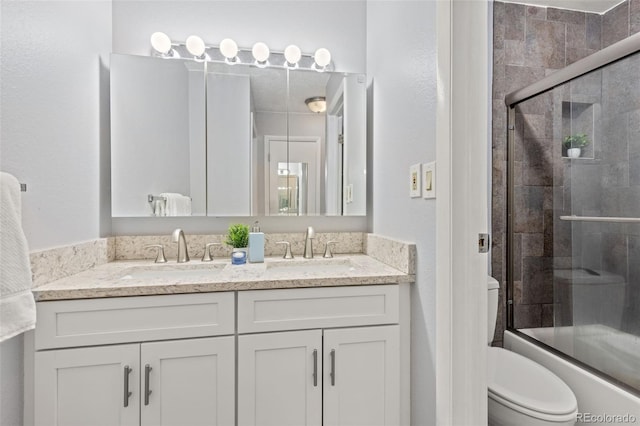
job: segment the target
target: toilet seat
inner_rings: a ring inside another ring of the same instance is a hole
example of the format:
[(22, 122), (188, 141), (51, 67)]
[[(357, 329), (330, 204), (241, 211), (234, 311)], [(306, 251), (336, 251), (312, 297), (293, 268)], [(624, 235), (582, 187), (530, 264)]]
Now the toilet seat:
[(577, 402), (575, 396), (569, 387), (553, 373), (542, 366), (518, 354), (501, 348), (488, 347), (488, 394), (490, 398), (499, 403), (523, 414), (542, 420), (560, 422), (575, 419), (577, 414)]

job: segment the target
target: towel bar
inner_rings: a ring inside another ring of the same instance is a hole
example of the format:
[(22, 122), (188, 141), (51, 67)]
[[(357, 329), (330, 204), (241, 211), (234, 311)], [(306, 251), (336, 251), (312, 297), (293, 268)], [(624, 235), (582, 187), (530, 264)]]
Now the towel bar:
[(574, 216), (560, 216), (560, 220), (572, 221), (593, 222), (599, 222), (622, 223), (640, 223), (640, 218), (630, 217), (601, 217), (579, 216)]

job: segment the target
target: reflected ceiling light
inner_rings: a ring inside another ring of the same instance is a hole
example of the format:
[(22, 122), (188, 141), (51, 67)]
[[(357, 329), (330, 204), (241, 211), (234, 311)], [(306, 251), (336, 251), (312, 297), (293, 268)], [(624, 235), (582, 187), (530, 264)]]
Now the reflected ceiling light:
[(206, 49), (204, 41), (199, 37), (195, 35), (190, 35), (186, 40), (185, 44), (188, 51), (191, 54), (198, 60), (205, 60), (206, 58), (205, 51)]
[(331, 61), (331, 54), (329, 50), (325, 48), (318, 48), (314, 54), (315, 68), (319, 71), (324, 71)]
[(295, 45), (290, 45), (285, 48), (284, 52), (284, 56), (286, 61), (284, 65), (291, 68), (298, 68), (298, 63), (302, 57), (302, 53), (299, 47)]
[(256, 65), (260, 67), (266, 67), (268, 64), (268, 59), (270, 55), (270, 49), (264, 42), (258, 42), (253, 45), (252, 50), (252, 55), (256, 61)]
[(305, 102), (310, 111), (317, 113), (325, 112), (326, 110), (326, 98), (322, 96), (318, 96), (310, 98), (309, 98), (305, 100)]
[(170, 38), (164, 33), (160, 32), (154, 32), (150, 38), (150, 42), (154, 50), (159, 54), (165, 56), (172, 56), (173, 51)]
[(225, 58), (225, 62), (232, 64), (239, 62), (239, 58), (237, 57), (238, 51), (238, 46), (236, 42), (230, 38), (226, 38), (220, 42), (219, 49), (221, 53)]

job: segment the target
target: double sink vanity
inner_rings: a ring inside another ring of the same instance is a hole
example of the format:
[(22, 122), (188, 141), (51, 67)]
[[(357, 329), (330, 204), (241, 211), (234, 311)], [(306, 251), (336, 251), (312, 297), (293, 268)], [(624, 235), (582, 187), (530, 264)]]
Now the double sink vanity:
[[(33, 362), (34, 377), (26, 381), (26, 394), (32, 393), (34, 425), (179, 425), (202, 424), (235, 425), (387, 425), (409, 424), (409, 284), (414, 281), (415, 246), (366, 234), (363, 253), (339, 254), (332, 258), (284, 259), (280, 256), (268, 256), (263, 263), (232, 265), (228, 257), (208, 261), (154, 263), (150, 260), (116, 260), (34, 288), (38, 320), (35, 332), (27, 339), (26, 362)], [(386, 250), (393, 257), (402, 252), (408, 269), (382, 261)]]
[[(409, 284), (415, 281), (415, 245), (359, 232), (315, 235), (326, 248), (334, 241), (336, 257), (304, 259), (300, 234), (265, 234), (265, 262), (233, 265), (221, 235), (189, 236), (194, 259), (187, 263), (187, 242), (179, 229), (172, 243), (167, 236), (118, 236), (100, 240), (99, 260), (79, 260), (77, 247), (68, 247), (62, 253), (31, 253), (37, 316), (36, 329), (25, 336), (25, 425), (91, 425), (243, 425), (410, 425), (409, 362), (410, 319)], [(133, 217), (146, 224), (167, 219), (155, 216), (180, 216), (192, 225), (196, 216), (209, 216), (214, 222), (226, 217), (273, 216), (366, 216), (366, 75), (276, 65), (276, 59), (267, 67), (248, 61), (197, 60), (185, 53), (176, 58), (112, 54), (110, 63), (111, 179), (112, 219), (127, 226)], [(155, 264), (147, 247), (163, 244), (170, 262)], [(190, 200), (183, 212), (172, 212), (167, 205), (176, 194)], [(310, 111), (308, 101), (318, 98), (326, 101), (326, 112)], [(294, 259), (283, 258), (282, 240), (290, 241)], [(213, 250), (214, 260), (204, 262)], [(75, 267), (59, 272), (75, 261)]]

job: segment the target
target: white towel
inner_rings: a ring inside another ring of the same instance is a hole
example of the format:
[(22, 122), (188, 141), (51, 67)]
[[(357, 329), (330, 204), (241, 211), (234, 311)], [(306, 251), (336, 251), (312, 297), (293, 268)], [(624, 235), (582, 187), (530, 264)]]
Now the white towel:
[(178, 193), (161, 193), (160, 196), (166, 199), (165, 208), (165, 216), (191, 216), (191, 198)]
[(0, 342), (22, 333), (35, 327), (36, 317), (35, 302), (31, 291), (32, 281), (30, 263), (27, 242), (21, 224), (21, 202), (20, 185), (17, 179), (8, 173), (0, 172), (0, 257), (2, 261), (0, 265)]

